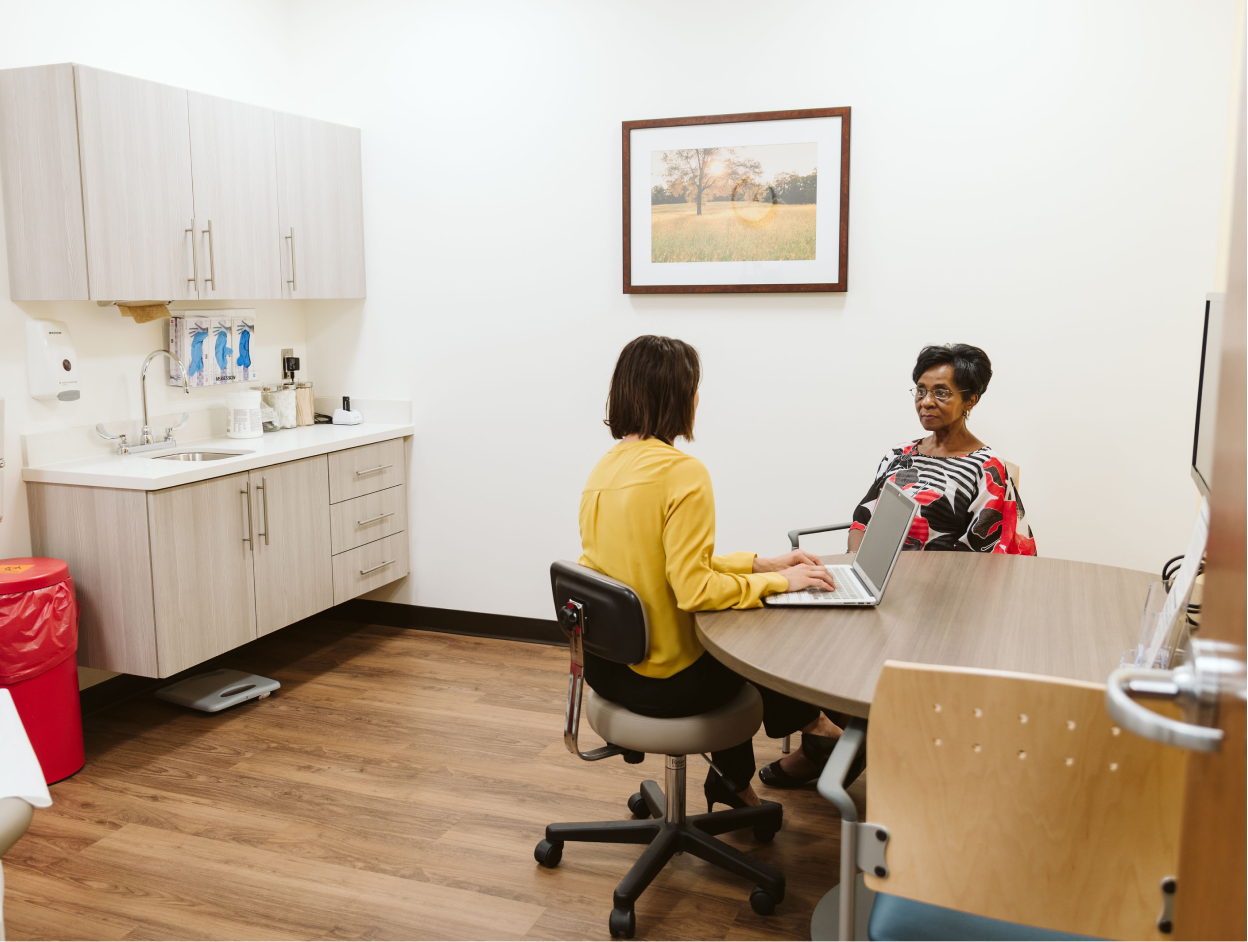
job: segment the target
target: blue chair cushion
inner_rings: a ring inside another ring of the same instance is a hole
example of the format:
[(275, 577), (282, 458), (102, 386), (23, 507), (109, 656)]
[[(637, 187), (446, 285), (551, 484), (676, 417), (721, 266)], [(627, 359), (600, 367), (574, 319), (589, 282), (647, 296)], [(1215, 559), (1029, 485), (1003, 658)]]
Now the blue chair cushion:
[(975, 940), (1079, 940), (1098, 938), (1053, 931), (984, 917), (877, 892), (869, 920), (868, 937), (873, 940)]

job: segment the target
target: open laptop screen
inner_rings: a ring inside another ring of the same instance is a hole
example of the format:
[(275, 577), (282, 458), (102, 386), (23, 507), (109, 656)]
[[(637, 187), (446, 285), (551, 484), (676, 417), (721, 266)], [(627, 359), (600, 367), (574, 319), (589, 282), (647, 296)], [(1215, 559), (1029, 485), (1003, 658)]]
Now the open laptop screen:
[(877, 592), (882, 590), (901, 545), (909, 530), (916, 506), (913, 500), (902, 492), (896, 485), (889, 480), (882, 489), (874, 511), (855, 559), (856, 568), (866, 577)]

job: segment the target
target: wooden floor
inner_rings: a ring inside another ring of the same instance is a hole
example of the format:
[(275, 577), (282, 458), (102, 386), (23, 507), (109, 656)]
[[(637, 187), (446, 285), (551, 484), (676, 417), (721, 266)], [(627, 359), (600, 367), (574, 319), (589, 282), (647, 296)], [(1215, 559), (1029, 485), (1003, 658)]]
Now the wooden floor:
[[(641, 851), (639, 847), (568, 844), (557, 870), (539, 868), (531, 853), (549, 822), (628, 818), (625, 803), (643, 777), (663, 781), (662, 756), (633, 767), (618, 759), (586, 764), (566, 753), (561, 736), (568, 659), (564, 648), (311, 620), (249, 645), (240, 667), (277, 678), (283, 686), (273, 697), (210, 716), (144, 697), (88, 719), (86, 769), (51, 789), (54, 805), (36, 812), (33, 826), (5, 858), (5, 919), (9, 939), (606, 939), (612, 889)], [(751, 885), (687, 855), (675, 859), (636, 905), (638, 939), (808, 939), (810, 911), (837, 879), (838, 817), (812, 789), (792, 793), (769, 793), (785, 804), (785, 827), (771, 845), (757, 845), (749, 830), (726, 839), (782, 869), (788, 880), (787, 898), (772, 917), (757, 917), (747, 901)], [(689, 806), (699, 812), (705, 761), (690, 756)], [(779, 757), (779, 744), (760, 733), (755, 745), (760, 764)], [(585, 726), (582, 743), (599, 744)]]

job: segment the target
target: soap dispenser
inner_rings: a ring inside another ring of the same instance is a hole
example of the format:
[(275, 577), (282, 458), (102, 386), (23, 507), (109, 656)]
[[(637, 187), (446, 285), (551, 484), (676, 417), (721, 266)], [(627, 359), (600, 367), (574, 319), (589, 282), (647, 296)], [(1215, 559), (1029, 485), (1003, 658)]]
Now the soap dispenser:
[(74, 401), (80, 398), (80, 392), (77, 365), (77, 356), (66, 324), (60, 321), (46, 320), (29, 320), (26, 325), (26, 344), (28, 383), (31, 396), (36, 399), (47, 400)]

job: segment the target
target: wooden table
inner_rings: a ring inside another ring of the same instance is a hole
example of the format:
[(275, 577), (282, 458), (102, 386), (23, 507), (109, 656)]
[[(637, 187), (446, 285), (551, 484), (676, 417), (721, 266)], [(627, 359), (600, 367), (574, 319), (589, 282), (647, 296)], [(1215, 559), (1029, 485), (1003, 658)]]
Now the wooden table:
[[(781, 608), (697, 613), (695, 626), (701, 642), (714, 656), (746, 678), (815, 705), (866, 717), (883, 662), (893, 660), (1027, 672), (1103, 683), (1126, 649), (1135, 647), (1148, 584), (1160, 576), (1133, 570), (1050, 558), (947, 552), (902, 552), (881, 605), (874, 608)], [(852, 556), (827, 556), (825, 564), (850, 562)]]
[[(697, 635), (713, 656), (750, 680), (818, 706), (852, 714), (820, 781), (819, 790), (841, 814), (841, 873), (854, 873), (857, 809), (832, 769), (846, 769), (862, 743), (874, 689), (885, 660), (894, 660), (1015, 671), (1104, 683), (1126, 649), (1135, 647), (1148, 584), (1160, 576), (1128, 569), (1046, 558), (948, 552), (902, 552), (881, 605), (874, 608), (778, 608), (698, 613), (695, 617)], [(811, 916), (811, 939), (865, 938), (873, 895), (859, 877), (830, 889)], [(852, 556), (828, 556), (824, 563), (848, 563)]]

